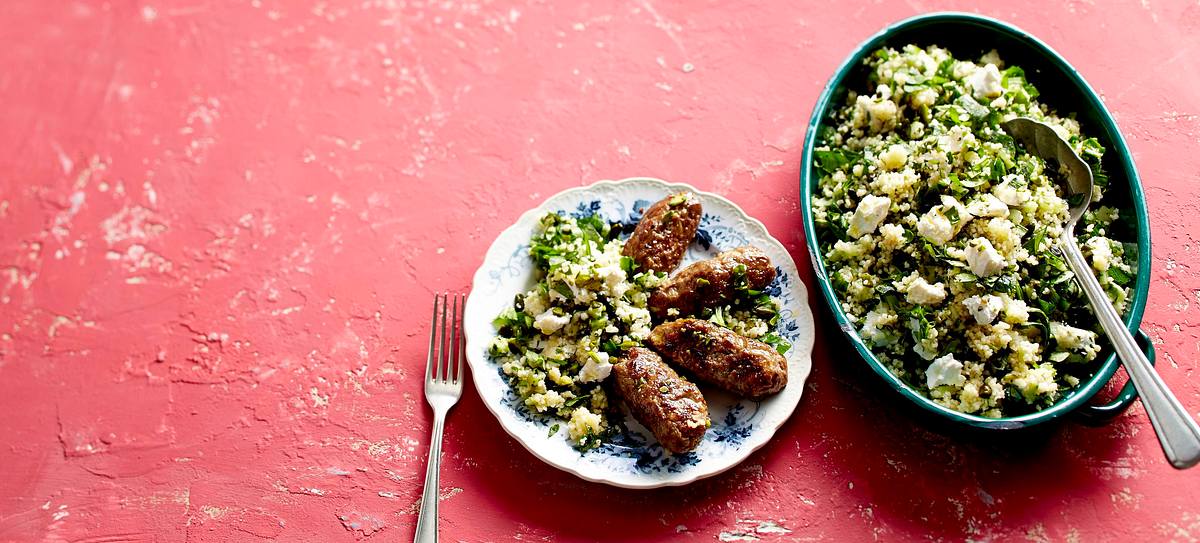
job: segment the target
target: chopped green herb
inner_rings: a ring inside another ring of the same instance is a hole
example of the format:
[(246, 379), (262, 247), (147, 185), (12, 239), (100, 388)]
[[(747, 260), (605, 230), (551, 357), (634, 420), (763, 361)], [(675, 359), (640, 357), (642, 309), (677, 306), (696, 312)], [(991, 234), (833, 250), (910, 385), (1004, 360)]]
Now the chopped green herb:
[(1107, 272), (1108, 276), (1119, 285), (1126, 286), (1131, 282), (1132, 278), (1127, 273), (1116, 267), (1110, 267)]

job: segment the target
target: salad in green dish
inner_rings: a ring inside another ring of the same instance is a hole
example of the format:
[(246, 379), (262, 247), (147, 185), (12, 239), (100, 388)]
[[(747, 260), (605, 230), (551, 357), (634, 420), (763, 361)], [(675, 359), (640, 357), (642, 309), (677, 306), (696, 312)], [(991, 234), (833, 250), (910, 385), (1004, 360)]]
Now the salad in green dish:
[[(866, 59), (868, 88), (852, 90), (821, 136), (813, 158), (820, 177), (812, 202), (814, 220), (830, 283), (859, 336), (894, 374), (937, 403), (954, 410), (989, 417), (1015, 416), (1052, 406), (1092, 372), (1104, 342), (1088, 302), (1056, 246), (1070, 209), (1059, 172), (1015, 142), (999, 125), (1013, 117), (1028, 117), (1050, 124), (1090, 165), (1096, 182), (1092, 202), (1101, 202), (1109, 181), (1100, 164), (1105, 148), (1094, 138), (1081, 134), (1079, 123), (1070, 116), (1061, 116), (1038, 101), (1039, 93), (1019, 66), (1008, 66), (994, 50), (975, 60), (956, 59), (943, 48), (909, 45), (900, 49), (882, 48)], [(1094, 203), (1075, 232), (1081, 248), (1118, 312), (1124, 312), (1133, 282), (1136, 247), (1122, 238), (1131, 230), (1116, 208)]]

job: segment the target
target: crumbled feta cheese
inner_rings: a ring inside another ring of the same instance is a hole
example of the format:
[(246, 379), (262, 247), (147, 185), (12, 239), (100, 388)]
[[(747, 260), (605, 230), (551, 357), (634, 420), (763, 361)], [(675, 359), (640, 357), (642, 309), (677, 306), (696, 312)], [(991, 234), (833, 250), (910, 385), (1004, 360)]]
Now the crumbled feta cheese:
[(890, 86), (881, 82), (880, 84), (876, 86), (876, 96), (883, 100), (887, 100), (891, 98), (892, 94), (892, 90)]
[(991, 324), (997, 317), (1004, 306), (1003, 302), (1000, 297), (993, 295), (986, 295), (982, 296), (976, 295), (966, 298), (962, 302), (978, 324)]
[(943, 209), (946, 210), (953, 208), (961, 215), (959, 216), (966, 214), (966, 209), (957, 199), (952, 196), (943, 194), (939, 198)]
[(550, 335), (557, 331), (569, 323), (571, 317), (564, 315), (558, 315), (554, 314), (553, 310), (546, 310), (534, 318), (534, 326), (545, 335)]
[(965, 79), (977, 70), (977, 65), (971, 61), (955, 61), (952, 66), (952, 74), (955, 79)]
[(596, 270), (596, 275), (604, 280), (606, 291), (613, 297), (619, 298), (628, 290), (629, 284), (626, 280), (626, 275), (624, 270), (620, 268), (620, 260), (618, 259)]
[(943, 245), (953, 237), (953, 226), (948, 218), (940, 212), (940, 209), (935, 209), (923, 215), (917, 224), (917, 230), (919, 234), (937, 245)]
[(939, 137), (938, 141), (939, 145), (954, 154), (960, 153), (976, 141), (975, 137), (965, 126), (954, 126), (945, 134)]
[(885, 327), (894, 324), (897, 320), (897, 315), (890, 312), (886, 307), (880, 306), (867, 313), (864, 319), (863, 325), (860, 329), (860, 334), (864, 340), (870, 341), (874, 346), (884, 346), (889, 345), (895, 341), (895, 337), (886, 333)]
[(523, 296), (524, 310), (527, 314), (534, 315), (538, 315), (547, 310), (547, 301), (541, 293), (537, 292), (531, 292)]
[(993, 194), (1001, 201), (1009, 206), (1019, 206), (1027, 201), (1032, 197), (1026, 188), (1015, 186), (1021, 179), (1019, 175), (1013, 174), (1009, 174), (1004, 177), (1002, 182), (993, 188)]
[(594, 382), (601, 381), (607, 378), (611, 374), (612, 365), (609, 361), (609, 354), (602, 352), (592, 353), (581, 369), (579, 375), (579, 382)]
[(872, 133), (878, 133), (895, 125), (898, 109), (895, 103), (887, 98), (876, 100), (867, 96), (859, 95), (856, 100), (856, 110), (853, 117), (854, 124), (858, 127), (866, 126)]
[(851, 237), (859, 238), (874, 231), (879, 224), (887, 215), (891, 202), (890, 198), (871, 195), (866, 195), (859, 203), (850, 221), (848, 233)]
[(934, 360), (926, 370), (927, 386), (930, 390), (944, 385), (961, 386), (966, 380), (962, 374), (963, 364), (955, 359), (952, 354), (948, 354)]
[(1092, 331), (1078, 328), (1057, 322), (1050, 322), (1050, 333), (1055, 339), (1061, 349), (1076, 351), (1084, 354), (1088, 360), (1094, 359), (1100, 349), (1097, 343), (1097, 334)]
[[(938, 246), (943, 245), (952, 239), (961, 225), (970, 217), (963, 206), (952, 197), (943, 195), (941, 205), (934, 206), (917, 221), (917, 232)], [(947, 215), (952, 209), (957, 216), (957, 220), (952, 220)]]
[(944, 300), (946, 294), (946, 290), (943, 283), (939, 282), (934, 284), (929, 284), (923, 277), (917, 277), (909, 282), (906, 291), (906, 299), (911, 303), (922, 305), (932, 305), (937, 304)]
[(975, 238), (968, 243), (965, 252), (966, 261), (970, 270), (977, 276), (982, 278), (992, 276), (1004, 268), (1004, 259), (986, 238)]
[(979, 100), (989, 100), (1003, 94), (1003, 89), (1001, 86), (1001, 75), (995, 64), (988, 64), (975, 70), (967, 80), (968, 86), (972, 89), (973, 97)]
[(925, 360), (932, 360), (937, 357), (936, 345), (936, 341), (934, 341), (932, 346), (926, 343), (929, 342), (919, 342), (915, 343), (913, 349), (915, 353)]
[(966, 207), (968, 213), (975, 217), (1005, 217), (1008, 213), (1008, 207), (1005, 203), (995, 196), (991, 194), (983, 194), (981, 197), (969, 203)]

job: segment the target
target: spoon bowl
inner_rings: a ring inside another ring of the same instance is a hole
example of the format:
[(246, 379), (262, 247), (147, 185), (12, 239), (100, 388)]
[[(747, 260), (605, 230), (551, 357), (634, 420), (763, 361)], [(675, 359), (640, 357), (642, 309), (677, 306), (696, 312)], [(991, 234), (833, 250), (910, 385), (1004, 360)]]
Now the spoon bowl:
[(1094, 181), (1091, 170), (1086, 163), (1052, 127), (1044, 123), (1026, 117), (1018, 117), (1002, 123), (1004, 130), (1017, 141), (1022, 143), (1033, 154), (1048, 161), (1052, 160), (1059, 166), (1067, 184), (1070, 206), (1070, 219), (1064, 226), (1064, 235), (1073, 230), (1074, 224), (1081, 218), (1090, 205), (1094, 191)]

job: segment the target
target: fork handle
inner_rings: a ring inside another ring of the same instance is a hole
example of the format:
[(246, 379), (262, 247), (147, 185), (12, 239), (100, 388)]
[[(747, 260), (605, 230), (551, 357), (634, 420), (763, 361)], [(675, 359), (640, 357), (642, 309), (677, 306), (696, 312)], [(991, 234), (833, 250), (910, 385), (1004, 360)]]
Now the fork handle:
[(1083, 256), (1071, 230), (1067, 230), (1062, 239), (1063, 248), (1068, 264), (1079, 280), (1102, 327), (1111, 341), (1139, 395), (1165, 455), (1172, 466), (1178, 469), (1190, 468), (1200, 462), (1200, 428), (1158, 375), (1120, 318)]
[(440, 409), (434, 409), (434, 423), (432, 433), (422, 500), (417, 522), (414, 543), (438, 543), (438, 511), (440, 460), (443, 431), (446, 410)]

